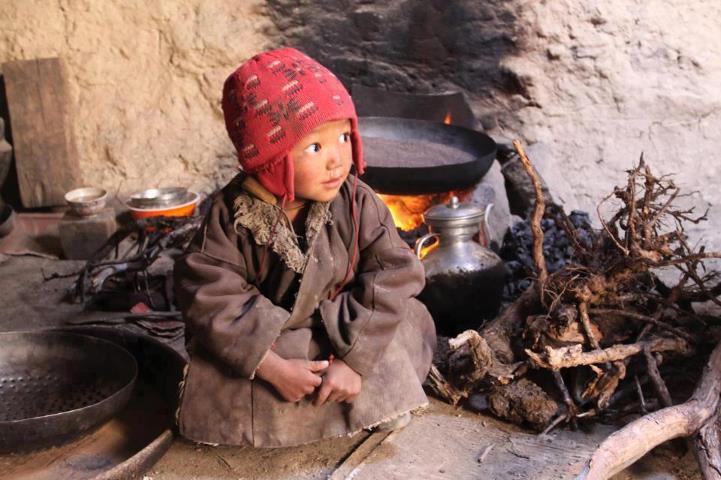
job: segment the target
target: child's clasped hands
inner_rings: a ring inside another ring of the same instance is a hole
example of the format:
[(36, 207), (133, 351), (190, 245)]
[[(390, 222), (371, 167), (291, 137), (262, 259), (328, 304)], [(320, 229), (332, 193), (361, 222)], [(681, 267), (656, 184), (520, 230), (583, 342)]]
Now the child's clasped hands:
[(317, 406), (322, 405), (327, 402), (344, 402), (351, 403), (361, 391), (362, 377), (340, 359), (313, 361), (301, 359), (283, 359), (271, 350), (258, 367), (257, 376), (271, 384), (287, 402), (298, 402), (304, 397), (317, 392), (313, 403)]

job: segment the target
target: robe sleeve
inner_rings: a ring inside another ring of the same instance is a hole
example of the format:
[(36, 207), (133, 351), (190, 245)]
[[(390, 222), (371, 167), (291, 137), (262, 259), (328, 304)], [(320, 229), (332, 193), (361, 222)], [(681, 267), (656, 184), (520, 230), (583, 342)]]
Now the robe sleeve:
[(247, 280), (245, 263), (237, 245), (237, 235), (231, 234), (234, 238), (228, 238), (228, 213), (225, 207), (216, 202), (189, 248), (188, 252), (176, 261), (174, 271), (176, 294), (189, 334), (208, 352), (243, 377), (253, 379), (258, 366), (265, 357), (289, 316), (288, 311), (276, 305)]
[(361, 375), (368, 375), (382, 356), (395, 334), (397, 327), (406, 316), (409, 302), (418, 301), (413, 298), (420, 293), (426, 283), (423, 266), (414, 253), (400, 238), (388, 209), (370, 188), (359, 199), (360, 222), (359, 243), (360, 257), (357, 273), (353, 281), (333, 300), (323, 300), (319, 306), (320, 315), (332, 345), (340, 358)]

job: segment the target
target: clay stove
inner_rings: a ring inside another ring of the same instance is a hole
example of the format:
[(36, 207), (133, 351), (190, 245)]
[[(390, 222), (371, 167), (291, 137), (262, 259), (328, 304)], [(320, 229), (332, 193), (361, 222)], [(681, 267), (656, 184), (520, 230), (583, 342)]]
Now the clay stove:
[(421, 215), (434, 205), (447, 203), (454, 195), (462, 202), (470, 200), (477, 185), (495, 158), (495, 144), (490, 138), (474, 130), (475, 120), (465, 97), (459, 92), (426, 95), (392, 92), (354, 85), (353, 95), (360, 118), (360, 125), (368, 167), (362, 179), (373, 187), (390, 210), (396, 226), (409, 245), (426, 232)]
[[(361, 112), (393, 113), (392, 106), (399, 112), (416, 118), (366, 116), (359, 119), (367, 167), (363, 179), (373, 188), (388, 207), (402, 238), (413, 248), (420, 237), (429, 232), (423, 221), (423, 214), (436, 205), (446, 205), (453, 197), (456, 205), (471, 200), (479, 183), (495, 159), (496, 145), (490, 137), (474, 130), (453, 125), (453, 118), (461, 118), (466, 125), (473, 125), (472, 117), (464, 116), (464, 110), (453, 111), (444, 96), (417, 96), (394, 94), (385, 102), (382, 94), (376, 91), (356, 101)], [(432, 269), (426, 262), (427, 285), (419, 297), (432, 312), (438, 332), (452, 336), (462, 329), (479, 327), (483, 320), (494, 317), (500, 302), (505, 268), (496, 254), (482, 247), (488, 245), (487, 230), (477, 227), (476, 245), (469, 237), (465, 243), (469, 248), (456, 248), (461, 244), (454, 241), (447, 245), (437, 241), (418, 251), (419, 256), (437, 267)], [(493, 258), (492, 262), (477, 262), (482, 256), (473, 247)], [(424, 107), (412, 109), (413, 97), (420, 97), (418, 104)], [(477, 302), (479, 294), (489, 294), (488, 301)], [(378, 101), (378, 109), (369, 108), (367, 101)], [(472, 208), (482, 213), (487, 205), (482, 204)], [(425, 115), (436, 121), (418, 119)], [(436, 109), (428, 105), (436, 102)]]

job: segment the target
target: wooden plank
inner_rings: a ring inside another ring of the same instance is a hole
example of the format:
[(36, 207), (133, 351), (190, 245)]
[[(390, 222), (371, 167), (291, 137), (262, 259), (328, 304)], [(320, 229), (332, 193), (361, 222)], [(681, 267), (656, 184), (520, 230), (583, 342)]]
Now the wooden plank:
[(390, 432), (384, 431), (382, 432), (375, 432), (370, 435), (353, 450), (333, 472), (332, 474), (328, 476), (328, 480), (351, 480), (361, 469), (365, 461), (373, 452), (377, 448), (396, 432)]
[(23, 206), (29, 208), (63, 205), (65, 192), (80, 186), (81, 179), (78, 155), (70, 117), (70, 102), (66, 73), (60, 58), (49, 58), (8, 62), (2, 65), (6, 91), (20, 195)]

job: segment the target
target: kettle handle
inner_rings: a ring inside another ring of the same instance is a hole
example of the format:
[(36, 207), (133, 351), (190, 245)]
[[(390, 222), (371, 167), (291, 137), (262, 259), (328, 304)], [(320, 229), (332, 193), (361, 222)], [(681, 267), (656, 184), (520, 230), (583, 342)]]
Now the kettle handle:
[(494, 204), (490, 203), (486, 206), (483, 218), (483, 222), (480, 228), (480, 242), (482, 246), (487, 247), (490, 245), (490, 230), (489, 219), (492, 208), (493, 210)]
[(417, 240), (416, 242), (415, 251), (416, 255), (420, 260), (421, 256), (421, 253), (424, 243), (431, 238), (439, 236), (439, 234), (437, 233), (429, 233), (425, 235), (424, 235)]

